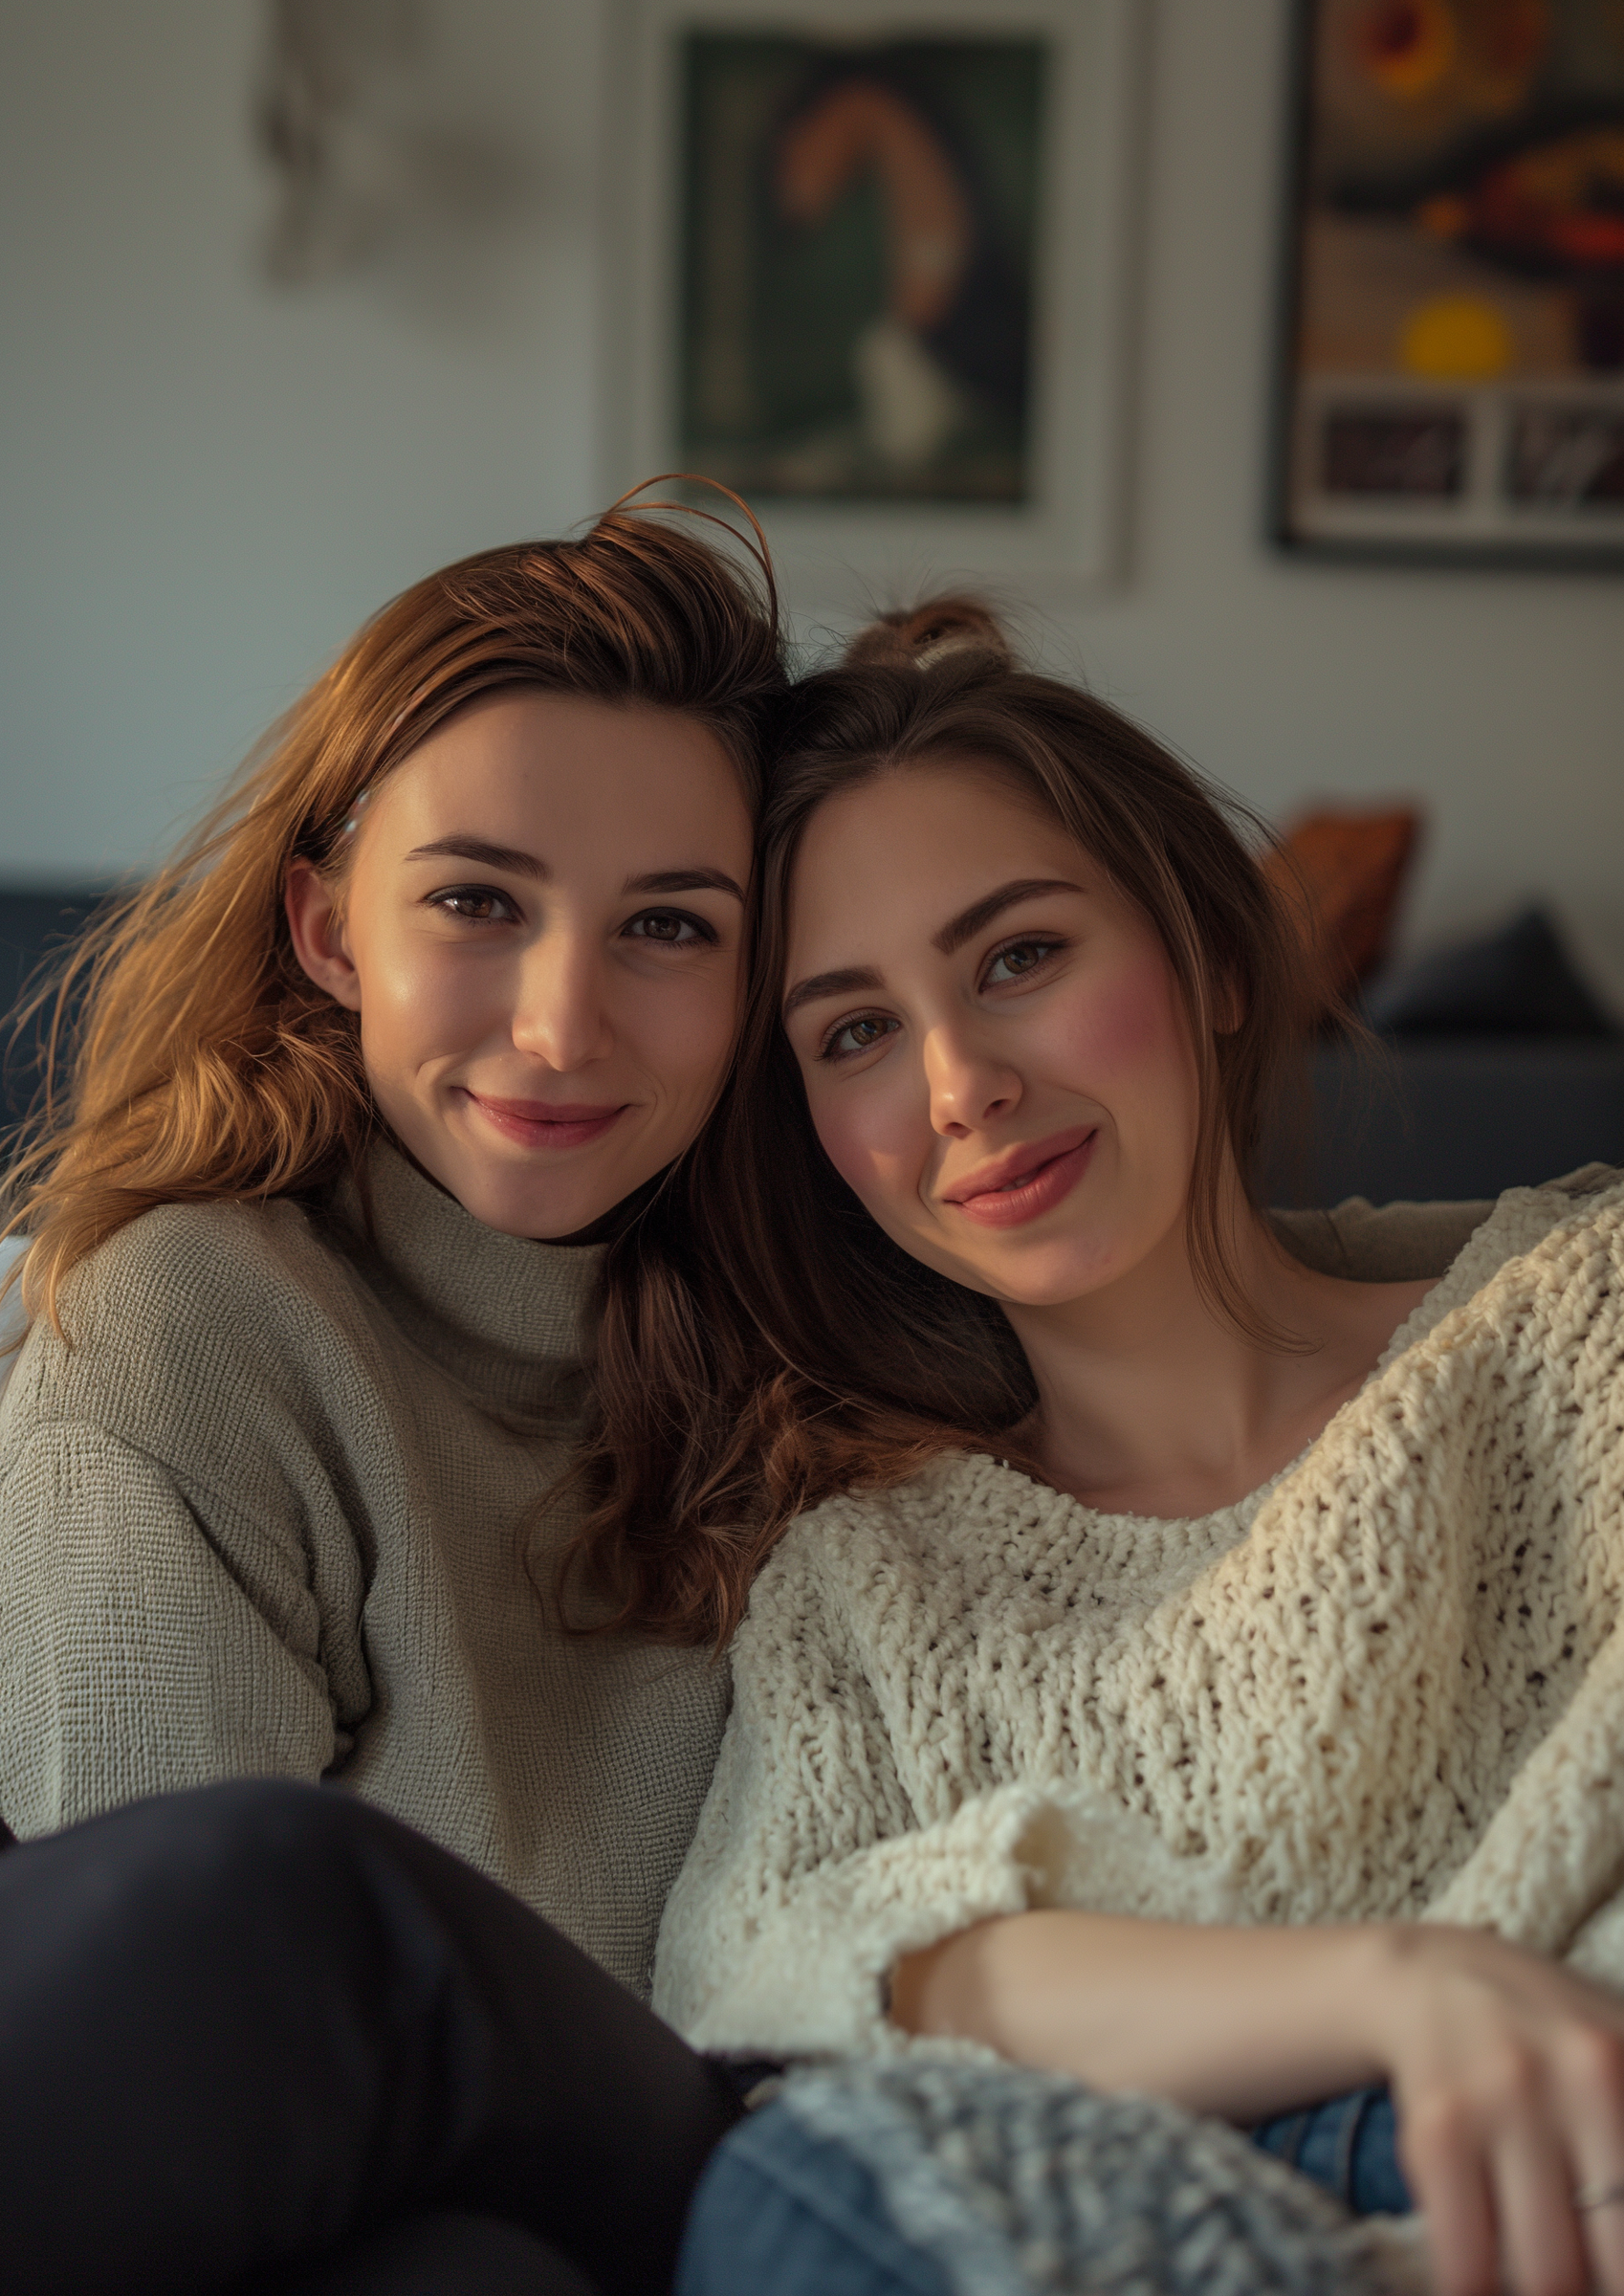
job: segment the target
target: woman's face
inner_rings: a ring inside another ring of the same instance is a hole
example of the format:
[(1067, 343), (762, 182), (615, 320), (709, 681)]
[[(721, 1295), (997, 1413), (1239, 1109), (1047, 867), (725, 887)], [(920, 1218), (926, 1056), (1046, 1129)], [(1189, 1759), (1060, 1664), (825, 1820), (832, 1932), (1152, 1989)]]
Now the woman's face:
[(824, 804), (810, 822), (793, 875), (784, 1013), (819, 1136), (833, 1163), (877, 1223), (907, 1251), (959, 1282), (1012, 1304), (1053, 1306), (1101, 1290), (1181, 1233), (1198, 1116), (1196, 1064), (1172, 972), (1155, 931), (1067, 833), (986, 769), (970, 761), (893, 771)]
[(429, 734), (362, 809), (346, 881), (336, 889), (306, 864), (292, 872), (287, 907), (300, 961), (320, 985), (360, 1014), (364, 1067), (381, 1114), (412, 1157), (480, 1221), (512, 1235), (559, 1239), (587, 1228), (690, 1145), (712, 1105), (730, 1053), (741, 1003), (743, 898), (751, 865), (753, 828), (735, 772), (715, 738), (676, 713), (516, 689), (470, 705)]

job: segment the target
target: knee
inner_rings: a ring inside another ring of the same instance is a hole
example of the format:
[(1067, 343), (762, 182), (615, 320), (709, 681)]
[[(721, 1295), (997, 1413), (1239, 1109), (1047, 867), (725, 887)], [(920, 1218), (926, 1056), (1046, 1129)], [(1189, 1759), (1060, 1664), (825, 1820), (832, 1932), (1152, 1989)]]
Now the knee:
[(267, 1911), (306, 1896), (328, 1900), (353, 1864), (375, 1817), (364, 1805), (329, 1788), (285, 1779), (252, 1779), (201, 1787), (133, 1804), (95, 1821), (122, 1896), (155, 1895), (174, 1916), (188, 1909), (200, 1919), (230, 1918), (235, 1910), (264, 1918)]

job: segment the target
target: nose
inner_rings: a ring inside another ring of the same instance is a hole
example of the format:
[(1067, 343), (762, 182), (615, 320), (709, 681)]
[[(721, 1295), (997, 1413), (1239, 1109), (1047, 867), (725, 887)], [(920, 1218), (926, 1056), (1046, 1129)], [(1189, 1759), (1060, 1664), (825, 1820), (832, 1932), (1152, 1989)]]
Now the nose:
[(613, 1040), (604, 1000), (601, 954), (592, 937), (562, 929), (545, 934), (526, 951), (520, 967), (512, 1024), (513, 1042), (517, 1049), (539, 1058), (561, 1076), (580, 1071), (609, 1052)]
[(930, 1096), (932, 1128), (944, 1137), (961, 1138), (984, 1129), (993, 1121), (1009, 1115), (1019, 1104), (1021, 1089), (1018, 1072), (991, 1054), (971, 1031), (944, 1024), (930, 1030), (924, 1038), (924, 1066)]

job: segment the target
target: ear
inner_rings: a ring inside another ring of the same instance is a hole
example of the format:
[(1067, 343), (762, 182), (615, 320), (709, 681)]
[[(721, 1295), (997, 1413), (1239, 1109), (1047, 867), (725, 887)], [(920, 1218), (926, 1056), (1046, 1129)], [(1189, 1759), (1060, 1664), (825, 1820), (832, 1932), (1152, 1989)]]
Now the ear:
[(359, 974), (350, 954), (337, 888), (307, 857), (296, 856), (289, 866), (284, 895), (284, 905), (296, 958), (310, 979), (343, 1006), (359, 1012), (362, 999)]

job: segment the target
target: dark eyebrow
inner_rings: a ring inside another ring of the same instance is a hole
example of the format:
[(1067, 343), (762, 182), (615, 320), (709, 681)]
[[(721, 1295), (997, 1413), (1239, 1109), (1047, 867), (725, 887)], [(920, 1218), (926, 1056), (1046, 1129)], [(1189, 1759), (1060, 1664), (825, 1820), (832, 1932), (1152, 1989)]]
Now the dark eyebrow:
[(1026, 879), (1011, 881), (963, 911), (933, 936), (933, 944), (943, 955), (951, 955), (1008, 907), (1042, 894), (1058, 892), (1080, 893), (1085, 889), (1069, 881)]
[(472, 836), (454, 834), (411, 850), (406, 858), (441, 857), (464, 859), (491, 868), (545, 881), (551, 873), (546, 864), (536, 856)]
[(853, 967), (830, 971), (806, 978), (795, 985), (786, 996), (782, 1010), (785, 1021), (801, 1006), (827, 997), (867, 990), (878, 990), (883, 985), (881, 976), (871, 967)]
[(745, 896), (742, 889), (732, 877), (721, 872), (703, 868), (691, 868), (654, 872), (627, 879), (623, 888), (625, 894), (672, 894), (694, 890), (715, 890), (728, 894), (742, 904)]

